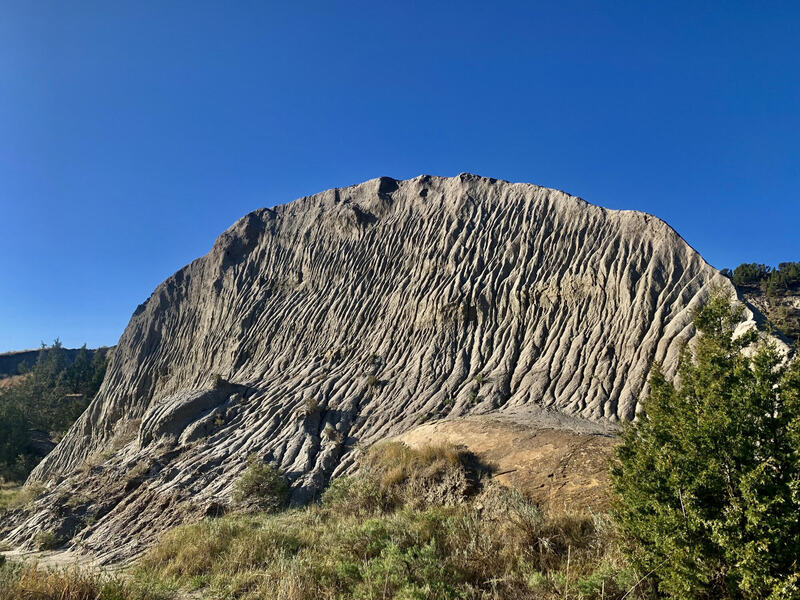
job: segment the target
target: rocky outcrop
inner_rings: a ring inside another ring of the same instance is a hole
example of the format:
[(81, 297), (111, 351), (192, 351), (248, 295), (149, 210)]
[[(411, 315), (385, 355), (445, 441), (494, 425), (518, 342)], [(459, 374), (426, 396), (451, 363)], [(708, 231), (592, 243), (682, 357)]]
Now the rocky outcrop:
[(30, 478), (51, 486), (29, 515), (9, 521), (5, 534), (20, 543), (37, 527), (56, 525), (55, 499), (72, 490), (103, 488), (102, 509), (95, 511), (92, 499), (74, 511), (92, 515), (90, 526), (78, 520), (64, 535), (97, 550), (115, 539), (114, 548), (122, 554), (164, 525), (203, 514), (227, 500), (233, 482), (252, 452), (283, 467), (292, 484), (294, 501), (309, 500), (333, 477), (352, 466), (355, 446), (404, 432), (423, 422), (472, 414), (547, 413), (566, 427), (581, 420), (605, 430), (634, 416), (653, 361), (661, 362), (668, 374), (674, 372), (681, 347), (692, 337), (691, 314), (716, 286), (734, 294), (732, 284), (711, 267), (663, 221), (639, 212), (606, 210), (556, 190), (462, 174), (454, 179), (423, 176), (405, 181), (382, 178), (250, 213), (221, 235), (209, 253), (163, 282), (135, 312), (114, 353), (103, 386), (89, 408)]

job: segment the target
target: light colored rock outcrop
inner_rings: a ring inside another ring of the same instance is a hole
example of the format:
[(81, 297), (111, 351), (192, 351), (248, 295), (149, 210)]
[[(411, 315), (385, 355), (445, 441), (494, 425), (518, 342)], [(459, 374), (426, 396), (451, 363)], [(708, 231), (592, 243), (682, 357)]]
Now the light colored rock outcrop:
[[(225, 497), (250, 452), (280, 464), (292, 481), (295, 501), (307, 500), (352, 463), (354, 446), (400, 433), (424, 421), (479, 413), (548, 412), (567, 426), (573, 417), (606, 429), (634, 415), (653, 361), (662, 362), (668, 374), (674, 372), (680, 349), (693, 334), (690, 315), (716, 285), (734, 294), (733, 286), (661, 220), (640, 212), (606, 210), (556, 190), (463, 174), (453, 178), (422, 176), (405, 182), (382, 178), (250, 213), (221, 235), (209, 253), (163, 282), (136, 311), (118, 344), (99, 396), (30, 479), (50, 483), (53, 490), (38, 503), (34, 514), (6, 532), (15, 541), (25, 540), (35, 528), (55, 524), (54, 498), (103, 482), (106, 503), (91, 526), (77, 525), (63, 533), (97, 549), (113, 538), (119, 550), (148, 539), (145, 533), (203, 512)], [(147, 473), (139, 483), (109, 488), (143, 462)], [(134, 437), (119, 434), (141, 423)], [(82, 477), (70, 477), (84, 464)]]

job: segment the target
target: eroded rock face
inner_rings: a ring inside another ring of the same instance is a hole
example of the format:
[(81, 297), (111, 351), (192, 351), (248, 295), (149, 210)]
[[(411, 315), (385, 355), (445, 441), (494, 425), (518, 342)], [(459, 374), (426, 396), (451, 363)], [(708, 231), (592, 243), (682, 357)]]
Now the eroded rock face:
[[(281, 465), (292, 481), (295, 501), (306, 501), (353, 462), (353, 447), (406, 431), (420, 422), (469, 414), (550, 411), (560, 419), (585, 419), (607, 428), (634, 415), (653, 360), (674, 372), (681, 346), (692, 336), (691, 313), (716, 285), (734, 293), (733, 286), (660, 219), (638, 212), (605, 210), (556, 190), (466, 175), (453, 178), (420, 177), (402, 182), (383, 178), (250, 213), (221, 235), (209, 253), (163, 282), (135, 312), (116, 349), (103, 386), (91, 406), (30, 478), (52, 486), (27, 520), (19, 519), (5, 533), (17, 542), (27, 539), (64, 489), (89, 489), (101, 479), (115, 501), (89, 524), (68, 532), (91, 548), (104, 548), (112, 538), (119, 553), (146, 538), (141, 519), (147, 518), (146, 531), (199, 514), (226, 499), (250, 452)], [(126, 473), (144, 463), (148, 471), (134, 485), (126, 482)]]

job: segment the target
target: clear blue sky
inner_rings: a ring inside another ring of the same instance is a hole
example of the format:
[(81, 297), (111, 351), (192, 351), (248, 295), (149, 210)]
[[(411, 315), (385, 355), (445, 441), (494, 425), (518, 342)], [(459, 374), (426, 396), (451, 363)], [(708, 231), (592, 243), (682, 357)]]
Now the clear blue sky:
[(794, 2), (364, 2), (7, 2), (0, 2), (0, 351), (36, 346), (59, 335), (68, 346), (114, 344), (136, 308), (165, 277), (209, 249), (217, 235), (247, 211), (382, 175), (405, 179), (422, 173), (452, 176), (464, 171), (558, 188), (611, 208), (641, 209), (665, 219), (716, 267), (800, 259), (800, 3)]

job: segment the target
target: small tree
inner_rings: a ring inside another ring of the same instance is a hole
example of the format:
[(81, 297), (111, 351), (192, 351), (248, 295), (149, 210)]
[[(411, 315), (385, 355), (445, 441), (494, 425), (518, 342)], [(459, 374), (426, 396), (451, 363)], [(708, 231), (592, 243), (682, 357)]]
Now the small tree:
[(651, 392), (636, 423), (627, 427), (611, 474), (617, 496), (615, 517), (629, 544), (628, 552), (636, 567), (651, 576), (659, 593), (678, 598), (800, 598), (800, 362), (785, 362), (771, 343), (760, 343), (754, 354), (741, 352), (756, 340), (754, 332), (734, 339), (733, 333), (742, 316), (742, 306), (733, 306), (728, 299), (716, 294), (696, 316), (695, 323), (700, 335), (692, 352), (685, 351), (679, 367), (678, 383), (669, 383), (657, 367), (650, 381)]

